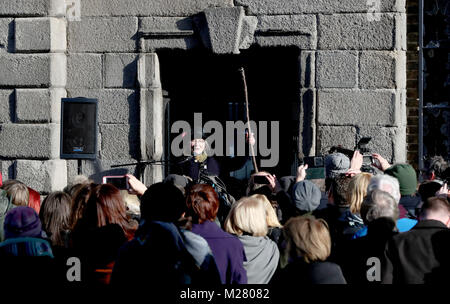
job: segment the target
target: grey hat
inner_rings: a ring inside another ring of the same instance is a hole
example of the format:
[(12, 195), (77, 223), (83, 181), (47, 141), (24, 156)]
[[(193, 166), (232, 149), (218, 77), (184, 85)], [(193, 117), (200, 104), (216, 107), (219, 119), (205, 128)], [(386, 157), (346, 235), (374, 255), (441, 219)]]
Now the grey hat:
[(334, 153), (326, 156), (325, 161), (326, 173), (326, 177), (329, 178), (334, 178), (340, 174), (347, 172), (347, 171), (350, 167), (350, 159), (345, 155), (341, 153)]
[(320, 205), (321, 197), (321, 192), (319, 188), (312, 182), (308, 180), (304, 180), (296, 183), (292, 189), (292, 196), (293, 202), (298, 210), (303, 211), (309, 212), (313, 211)]

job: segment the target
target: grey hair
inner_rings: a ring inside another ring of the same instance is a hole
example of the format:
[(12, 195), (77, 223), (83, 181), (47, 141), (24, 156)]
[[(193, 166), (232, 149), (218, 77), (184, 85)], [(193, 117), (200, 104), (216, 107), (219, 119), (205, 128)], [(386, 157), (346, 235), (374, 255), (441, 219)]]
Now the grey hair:
[[(367, 192), (370, 192), (374, 190), (380, 190), (388, 192), (395, 200), (397, 204), (399, 203), (401, 196), (400, 191), (399, 184), (398, 180), (394, 177), (388, 175), (382, 174), (384, 175), (377, 175), (372, 177), (369, 183), (367, 190)], [(386, 185), (387, 187), (384, 186)]]
[(387, 192), (380, 190), (376, 189), (368, 193), (363, 202), (361, 206), (361, 216), (363, 220), (366, 225), (371, 222), (381, 217), (390, 218), (397, 222), (399, 214), (398, 205), (394, 198)]

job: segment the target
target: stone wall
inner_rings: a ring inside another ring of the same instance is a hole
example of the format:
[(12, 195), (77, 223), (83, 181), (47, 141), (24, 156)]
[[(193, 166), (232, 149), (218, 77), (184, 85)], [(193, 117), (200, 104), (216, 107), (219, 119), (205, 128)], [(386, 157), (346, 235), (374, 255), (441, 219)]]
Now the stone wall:
[[(97, 179), (104, 174), (136, 173), (135, 165), (112, 170), (111, 164), (134, 162), (138, 160), (160, 160), (163, 154), (162, 128), (163, 120), (162, 84), (159, 79), (158, 51), (163, 48), (188, 50), (206, 48), (217, 54), (237, 54), (253, 45), (264, 47), (296, 46), (302, 51), (299, 58), (300, 100), (300, 127), (299, 146), (304, 156), (324, 153), (331, 145), (340, 144), (352, 149), (361, 137), (369, 136), (373, 138), (370, 145), (391, 161), (406, 161), (406, 21), (405, 0), (381, 0), (375, 21), (369, 21), (367, 0), (299, 0), (295, 1), (257, 0), (81, 0), (80, 22), (67, 17), (63, 0), (0, 0), (0, 69), (9, 72), (0, 74), (0, 157), (5, 178), (19, 178), (44, 193), (60, 189), (78, 173), (77, 160), (59, 160), (60, 97), (96, 97), (99, 102), (98, 161), (82, 161), (82, 173)], [(161, 167), (147, 168), (144, 174), (147, 183), (162, 179)]]

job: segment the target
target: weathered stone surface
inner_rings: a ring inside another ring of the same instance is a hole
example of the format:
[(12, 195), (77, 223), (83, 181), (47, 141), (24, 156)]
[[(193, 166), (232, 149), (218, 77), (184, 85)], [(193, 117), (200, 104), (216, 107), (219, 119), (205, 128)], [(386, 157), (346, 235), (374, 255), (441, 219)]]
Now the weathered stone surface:
[(98, 90), (94, 89), (68, 89), (68, 96), (72, 98), (77, 97), (95, 98), (98, 99), (98, 122), (103, 124), (107, 123), (120, 124), (139, 124), (139, 103), (136, 99), (136, 95), (134, 90), (118, 89), (102, 89)]
[(19, 18), (15, 20), (15, 48), (16, 52), (26, 52), (30, 51), (37, 52), (64, 52), (66, 49), (66, 24), (63, 18)]
[(61, 99), (67, 96), (65, 89), (59, 88), (57, 89), (17, 89), (15, 94), (16, 98), (16, 121), (21, 123), (26, 122), (32, 122), (36, 123), (41, 122), (50, 122), (59, 123), (61, 116)]
[(102, 55), (98, 54), (70, 54), (67, 59), (68, 63), (68, 73), (67, 88), (100, 88), (103, 86), (102, 71)]
[(160, 72), (159, 61), (158, 57), (156, 53), (152, 53), (150, 54), (143, 54), (139, 56), (138, 63), (138, 80), (140, 88), (161, 88)]
[(348, 49), (363, 50), (367, 49), (372, 50), (383, 50), (404, 49), (403, 37), (406, 33), (406, 22), (403, 21), (404, 15), (389, 13), (383, 13), (378, 16), (380, 16), (380, 21), (368, 21), (366, 14), (347, 14), (325, 15), (319, 15), (319, 41), (318, 45), (319, 49), (328, 49), (337, 50)]
[[(111, 165), (118, 165), (124, 162), (99, 159), (94, 160), (82, 160), (81, 167), (81, 174), (91, 179), (96, 183), (102, 183), (103, 176), (113, 175), (114, 176), (128, 174), (128, 173), (138, 177), (136, 166), (127, 166), (115, 168), (111, 168)], [(78, 175), (78, 166), (77, 161), (67, 161), (68, 165), (67, 164), (68, 172), (67, 171), (68, 179), (68, 184), (71, 184), (76, 176)], [(131, 163), (134, 161), (128, 161)]]
[(368, 51), (366, 52), (362, 52), (360, 56), (360, 88), (399, 88), (403, 89), (406, 88), (406, 52), (402, 51), (385, 52), (383, 51)]
[(208, 30), (209, 37), (212, 49), (215, 54), (239, 54), (239, 49), (240, 37), (242, 26), (242, 20), (244, 16), (244, 11), (242, 7), (235, 7), (233, 8), (209, 8), (204, 11)]
[(0, 73), (0, 86), (40, 86), (47, 87), (51, 85), (50, 70), (50, 55), (34, 54), (27, 55), (19, 54), (0, 54), (0, 70), (4, 71), (8, 71), (8, 73)]
[(137, 44), (136, 40), (138, 27), (138, 17), (120, 17), (98, 18), (82, 17), (82, 21), (68, 22), (68, 49), (72, 52), (131, 52), (136, 51)]
[(406, 162), (406, 126), (394, 127), (373, 127), (365, 126), (358, 129), (358, 140), (362, 137), (370, 137), (372, 138), (367, 147), (373, 152), (378, 153), (388, 160), (390, 163), (401, 162)]
[(317, 86), (320, 88), (353, 88), (357, 87), (358, 77), (358, 53), (355, 51), (319, 51), (317, 54), (317, 59), (316, 63), (317, 69)]
[(305, 50), (316, 49), (317, 45), (317, 35), (316, 16), (312, 15), (302, 15), (298, 16), (288, 15), (283, 15), (279, 16), (258, 16), (258, 25), (255, 34), (255, 40), (258, 45), (263, 46), (298, 46)]
[(165, 33), (170, 33), (188, 31), (194, 31), (194, 25), (192, 17), (145, 17), (140, 19), (139, 27), (139, 31), (145, 33), (161, 33), (162, 35)]
[(0, 153), (3, 157), (14, 158), (45, 159), (52, 159), (57, 158), (59, 154), (60, 128), (60, 124), (4, 124), (0, 126)]
[(3, 182), (10, 179), (14, 179), (15, 169), (15, 161), (7, 160), (0, 160), (0, 169), (2, 177)]
[(17, 160), (16, 167), (16, 178), (35, 190), (42, 193), (49, 193), (53, 191), (62, 191), (67, 184), (67, 168), (65, 160), (52, 160), (44, 161), (22, 160)]
[(118, 0), (83, 0), (81, 10), (82, 16), (189, 16), (200, 12), (209, 7), (233, 7), (233, 0), (151, 0), (130, 0), (126, 1)]
[(6, 123), (11, 122), (11, 118), (14, 106), (14, 91), (12, 90), (0, 90), (0, 124), (2, 123)]
[(137, 83), (137, 64), (138, 54), (106, 54), (104, 63), (105, 67), (105, 87), (112, 88), (132, 88), (136, 87)]
[(315, 79), (316, 75), (315, 71), (316, 61), (316, 54), (315, 52), (307, 51), (302, 51), (299, 58), (300, 62), (300, 82), (302, 87), (307, 88), (315, 87)]
[(300, 128), (299, 141), (301, 146), (299, 150), (303, 155), (301, 156), (313, 156), (316, 151), (316, 107), (317, 109), (316, 100), (316, 90), (312, 89), (302, 89), (301, 92), (300, 117), (298, 119), (300, 122)]
[(0, 53), (13, 51), (14, 47), (14, 19), (10, 18), (0, 18)]
[(199, 39), (194, 38), (194, 36), (188, 36), (188, 37), (173, 39), (160, 38), (146, 39), (143, 40), (143, 52), (151, 53), (161, 49), (173, 49), (188, 50), (195, 49), (203, 47)]
[(100, 154), (102, 160), (119, 161), (137, 159), (139, 150), (139, 130), (138, 125), (110, 124), (100, 124), (101, 146)]
[(49, 4), (50, 0), (0, 0), (0, 16), (45, 16), (48, 14)]
[(330, 148), (333, 146), (341, 145), (343, 148), (352, 149), (356, 146), (356, 128), (351, 126), (318, 126), (318, 137), (317, 148), (318, 154), (327, 154)]
[[(335, 13), (358, 12), (367, 12), (372, 5), (368, 5), (366, 0), (342, 0), (338, 1), (334, 0), (287, 0), (283, 1), (275, 0), (236, 0), (234, 4), (247, 7), (249, 14), (264, 15), (294, 14), (311, 13)], [(405, 0), (380, 0), (380, 12), (405, 12)]]
[(164, 136), (162, 127), (163, 127), (164, 110), (162, 92), (161, 88), (154, 88), (150, 89), (140, 89), (140, 145), (141, 157), (145, 160), (160, 160), (163, 155)]
[(239, 45), (239, 49), (248, 49), (254, 42), (254, 34), (256, 30), (258, 22), (258, 21), (257, 17), (253, 16), (244, 16), (242, 20), (242, 27), (240, 40)]
[(329, 89), (318, 91), (318, 123), (325, 125), (367, 125), (390, 126), (396, 126), (402, 124), (402, 111), (401, 101), (403, 94), (394, 90), (346, 90)]

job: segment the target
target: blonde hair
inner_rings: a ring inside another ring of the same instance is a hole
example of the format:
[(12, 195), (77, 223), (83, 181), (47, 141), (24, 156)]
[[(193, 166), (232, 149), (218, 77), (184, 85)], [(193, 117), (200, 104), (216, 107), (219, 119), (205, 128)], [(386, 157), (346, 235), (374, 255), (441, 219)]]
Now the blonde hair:
[(347, 194), (347, 200), (349, 203), (351, 213), (356, 214), (360, 214), (361, 206), (365, 196), (367, 195), (367, 188), (372, 177), (372, 174), (363, 172), (358, 174), (352, 178), (349, 184)]
[(286, 241), (286, 252), (285, 250), (286, 259), (291, 258), (302, 257), (306, 263), (317, 261), (325, 261), (329, 256), (331, 252), (331, 239), (327, 223), (322, 219), (317, 219), (313, 216), (299, 216), (288, 219), (284, 227), (284, 233)]
[(245, 233), (255, 236), (266, 236), (268, 232), (268, 227), (266, 217), (266, 211), (264, 205), (254, 198), (244, 197), (234, 204), (233, 204), (224, 224), (224, 230), (228, 232), (239, 236)]
[(266, 212), (266, 219), (268, 227), (273, 228), (278, 227), (278, 228), (282, 227), (282, 226), (279, 221), (276, 213), (273, 206), (272, 205), (265, 195), (260, 194), (256, 194), (249, 197), (253, 199), (254, 199), (261, 203), (264, 207)]
[(11, 199), (11, 203), (17, 206), (28, 206), (29, 200), (29, 191), (27, 186), (21, 182), (17, 180), (8, 180), (3, 184), (2, 188), (6, 191), (8, 195)]

